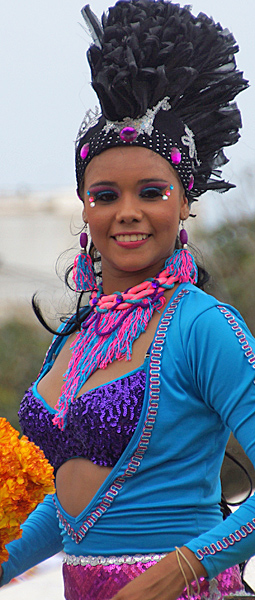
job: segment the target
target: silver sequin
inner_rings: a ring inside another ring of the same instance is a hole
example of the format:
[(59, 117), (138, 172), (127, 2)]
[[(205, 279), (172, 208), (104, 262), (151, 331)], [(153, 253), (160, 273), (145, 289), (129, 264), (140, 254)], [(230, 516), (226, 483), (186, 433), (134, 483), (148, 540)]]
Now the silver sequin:
[(78, 556), (65, 554), (62, 562), (72, 566), (80, 565), (84, 566), (88, 564), (92, 566), (103, 565), (107, 566), (110, 565), (133, 564), (140, 562), (145, 564), (151, 561), (155, 561), (158, 562), (166, 556), (166, 554), (157, 554), (153, 553), (151, 554), (145, 554), (147, 555), (137, 554), (132, 556), (128, 555), (116, 556), (111, 556), (107, 557), (101, 556), (93, 557), (95, 556)]
[(88, 130), (96, 126), (99, 121), (101, 114), (98, 106), (95, 106), (95, 108), (93, 112), (90, 108), (85, 114), (85, 116), (82, 122), (77, 135), (76, 142), (75, 141), (76, 147), (77, 147), (81, 138), (86, 134)]
[(121, 121), (116, 121), (114, 122), (107, 120), (103, 129), (107, 134), (110, 130), (114, 130), (117, 134), (121, 132), (123, 128), (128, 127), (133, 127), (137, 131), (138, 135), (146, 133), (151, 136), (154, 128), (153, 125), (154, 120), (157, 114), (161, 109), (167, 111), (171, 109), (171, 106), (169, 102), (169, 97), (165, 97), (164, 99), (158, 102), (156, 106), (151, 109), (147, 109), (146, 113), (141, 117), (133, 119), (130, 117), (126, 117)]
[(200, 162), (198, 160), (197, 156), (197, 152), (194, 138), (194, 134), (190, 128), (186, 125), (184, 125), (186, 135), (181, 136), (181, 140), (184, 145), (188, 146), (189, 150), (189, 155), (191, 159), (195, 159), (197, 165), (199, 166)]

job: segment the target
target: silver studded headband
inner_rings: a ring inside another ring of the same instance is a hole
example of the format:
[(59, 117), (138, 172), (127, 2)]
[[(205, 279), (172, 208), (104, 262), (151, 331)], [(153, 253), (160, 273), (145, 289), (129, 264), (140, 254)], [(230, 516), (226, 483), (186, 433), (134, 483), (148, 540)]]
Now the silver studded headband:
[(190, 203), (197, 194), (195, 187), (195, 171), (199, 163), (196, 150), (194, 135), (190, 128), (172, 114), (169, 98), (165, 97), (153, 108), (147, 110), (144, 116), (133, 119), (127, 117), (120, 121), (110, 121), (100, 114), (98, 109), (87, 112), (79, 130), (76, 141), (76, 166), (77, 190), (79, 197), (83, 195), (82, 188), (85, 170), (92, 158), (110, 148), (118, 146), (133, 145), (147, 148), (159, 154), (168, 161), (178, 173)]

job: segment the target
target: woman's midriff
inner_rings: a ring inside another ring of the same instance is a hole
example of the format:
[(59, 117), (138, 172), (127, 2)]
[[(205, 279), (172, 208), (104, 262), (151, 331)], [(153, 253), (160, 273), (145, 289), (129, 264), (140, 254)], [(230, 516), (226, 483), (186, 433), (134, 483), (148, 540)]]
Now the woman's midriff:
[(58, 470), (56, 476), (56, 488), (58, 499), (61, 505), (66, 512), (73, 517), (77, 517), (91, 501), (107, 477), (110, 473), (112, 469), (107, 467), (97, 465), (84, 458), (76, 458), (66, 461)]

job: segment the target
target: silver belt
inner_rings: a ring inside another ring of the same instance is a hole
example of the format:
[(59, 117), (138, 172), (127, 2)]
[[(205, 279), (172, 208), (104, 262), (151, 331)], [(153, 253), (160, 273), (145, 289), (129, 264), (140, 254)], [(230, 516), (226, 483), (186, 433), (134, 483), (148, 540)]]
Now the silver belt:
[(94, 566), (101, 565), (107, 566), (108, 565), (137, 564), (136, 563), (140, 562), (145, 564), (151, 561), (159, 562), (163, 558), (167, 555), (165, 554), (157, 554), (153, 553), (144, 555), (140, 554), (132, 555), (110, 556), (105, 557), (103, 556), (79, 556), (64, 554), (63, 563), (74, 566), (81, 565), (83, 566), (88, 565)]

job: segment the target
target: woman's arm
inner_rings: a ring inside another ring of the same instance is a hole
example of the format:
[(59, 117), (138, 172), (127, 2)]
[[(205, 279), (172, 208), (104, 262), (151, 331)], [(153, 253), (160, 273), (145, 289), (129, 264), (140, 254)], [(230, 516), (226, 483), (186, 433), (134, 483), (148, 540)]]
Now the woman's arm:
[(62, 540), (55, 508), (51, 495), (48, 495), (44, 500), (31, 514), (22, 526), (22, 537), (19, 539), (8, 544), (7, 549), (9, 553), (9, 557), (7, 562), (3, 563), (3, 572), (0, 584), (2, 586), (8, 583), (12, 578), (17, 576), (32, 567), (62, 550)]
[[(222, 422), (232, 431), (255, 467), (255, 341), (242, 318), (234, 308), (228, 306), (224, 307), (220, 304), (206, 311), (195, 321), (187, 341), (187, 360), (198, 390), (209, 408), (219, 414)], [(210, 579), (234, 564), (238, 564), (251, 557), (255, 552), (255, 496), (253, 495), (234, 513), (211, 530), (190, 541), (187, 546), (205, 566)]]
[[(192, 331), (186, 327), (187, 336), (183, 341), (183, 346), (187, 352), (187, 361), (201, 395), (207, 404), (220, 415), (221, 419), (234, 433), (255, 466), (255, 369), (255, 347), (254, 340), (242, 319), (236, 311), (230, 317), (228, 311), (222, 312), (215, 307), (207, 311), (195, 321)], [(255, 552), (255, 496), (253, 496), (233, 514), (213, 529), (187, 543), (181, 549), (189, 561), (198, 577), (207, 577), (211, 579), (227, 568), (252, 556)], [(171, 552), (168, 556), (123, 588), (112, 600), (175, 600), (180, 596), (185, 586), (185, 581), (178, 564), (175, 552)], [(188, 583), (193, 581), (194, 577), (188, 566), (183, 562), (183, 566)]]
[[(141, 575), (134, 579), (110, 600), (176, 600), (182, 593), (185, 586), (185, 580), (178, 563), (177, 559), (176, 552), (172, 552), (156, 564), (151, 567)], [(207, 576), (204, 566), (199, 562), (191, 551), (183, 546), (181, 550), (186, 557), (193, 568), (198, 578)], [(194, 577), (190, 569), (182, 558), (181, 562), (185, 575), (186, 581), (190, 582), (194, 581)]]

